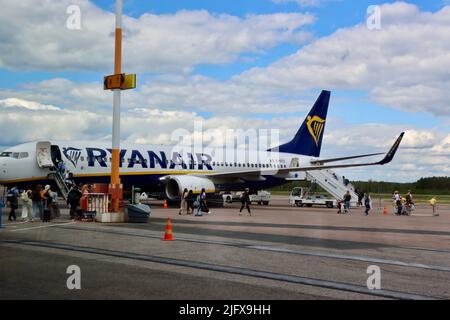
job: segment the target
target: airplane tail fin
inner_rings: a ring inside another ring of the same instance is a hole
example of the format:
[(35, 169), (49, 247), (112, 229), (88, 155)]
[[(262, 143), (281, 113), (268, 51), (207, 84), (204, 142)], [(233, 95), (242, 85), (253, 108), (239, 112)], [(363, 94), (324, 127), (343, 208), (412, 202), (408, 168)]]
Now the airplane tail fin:
[(321, 149), (323, 135), (325, 128), (327, 114), (331, 92), (323, 90), (321, 93), (307, 117), (294, 137), (291, 141), (276, 148), (269, 149), (268, 151), (276, 151), (286, 153), (291, 153), (308, 156), (319, 157)]

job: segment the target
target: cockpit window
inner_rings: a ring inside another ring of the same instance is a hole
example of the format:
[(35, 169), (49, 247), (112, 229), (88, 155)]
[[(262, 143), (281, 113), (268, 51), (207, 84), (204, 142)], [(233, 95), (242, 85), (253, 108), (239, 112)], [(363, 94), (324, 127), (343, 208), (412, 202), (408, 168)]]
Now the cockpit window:
[(1, 154), (0, 152), (0, 157), (5, 157), (17, 159), (23, 159), (29, 157), (29, 156), (28, 152), (2, 152)]

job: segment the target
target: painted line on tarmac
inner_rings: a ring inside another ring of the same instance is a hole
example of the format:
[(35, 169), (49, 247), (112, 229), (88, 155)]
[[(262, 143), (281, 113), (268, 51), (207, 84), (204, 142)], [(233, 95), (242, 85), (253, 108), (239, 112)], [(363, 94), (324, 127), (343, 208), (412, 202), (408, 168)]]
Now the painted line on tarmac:
[(65, 223), (52, 224), (37, 226), (35, 227), (25, 228), (10, 230), (10, 232), (16, 232), (32, 230), (37, 229), (47, 228), (51, 227), (55, 227), (59, 226), (64, 225), (76, 224), (78, 222), (69, 222)]
[(371, 290), (366, 287), (345, 283), (304, 277), (268, 272), (245, 268), (228, 266), (185, 260), (156, 256), (152, 256), (126, 252), (88, 247), (84, 247), (45, 242), (4, 240), (0, 243), (13, 244), (38, 247), (42, 247), (92, 254), (150, 262), (211, 271), (247, 276), (257, 278), (261, 278), (324, 288), (334, 290), (352, 292), (367, 295), (394, 299), (407, 300), (436, 300), (440, 298), (397, 291), (385, 290)]
[(275, 252), (296, 254), (308, 256), (312, 256), (329, 258), (347, 260), (375, 263), (407, 267), (425, 269), (429, 270), (438, 271), (450, 272), (450, 267), (428, 265), (417, 263), (411, 263), (395, 260), (374, 258), (357, 256), (337, 254), (331, 253), (321, 253), (312, 251), (298, 250), (294, 250), (281, 248), (277, 248), (262, 246), (249, 246), (248, 248), (259, 250)]
[[(331, 253), (297, 249), (297, 250), (264, 246), (253, 244), (229, 242), (213, 240), (191, 239), (193, 238), (176, 237), (176, 240), (197, 243), (230, 246), (246, 249), (251, 249), (263, 251), (267, 251), (281, 253), (285, 253), (326, 258), (346, 260), (384, 264), (405, 267), (416, 268), (437, 271), (450, 272), (450, 267), (429, 265), (417, 263), (412, 263), (395, 260), (366, 257)], [(72, 227), (64, 229), (72, 229), (84, 231), (98, 232), (136, 237), (160, 239), (162, 236), (157, 235), (132, 233), (134, 232), (106, 230), (77, 228)]]
[(19, 222), (11, 222), (5, 223), (2, 225), (6, 227), (10, 226), (14, 226), (27, 223), (30, 221), (21, 221)]

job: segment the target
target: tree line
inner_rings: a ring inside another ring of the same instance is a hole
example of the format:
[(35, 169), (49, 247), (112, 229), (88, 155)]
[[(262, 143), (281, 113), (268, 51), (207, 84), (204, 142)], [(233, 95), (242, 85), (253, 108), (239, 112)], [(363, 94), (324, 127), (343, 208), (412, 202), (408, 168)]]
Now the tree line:
[[(409, 190), (417, 194), (423, 194), (450, 195), (450, 177), (424, 177), (415, 182), (409, 183), (403, 183), (379, 181), (351, 181), (351, 182), (355, 188), (364, 192), (375, 193), (389, 194), (396, 190), (402, 193), (405, 193)], [(295, 187), (308, 187), (312, 184), (307, 181), (296, 181), (271, 189), (273, 191), (290, 191)], [(320, 192), (325, 191), (318, 187), (317, 191)]]

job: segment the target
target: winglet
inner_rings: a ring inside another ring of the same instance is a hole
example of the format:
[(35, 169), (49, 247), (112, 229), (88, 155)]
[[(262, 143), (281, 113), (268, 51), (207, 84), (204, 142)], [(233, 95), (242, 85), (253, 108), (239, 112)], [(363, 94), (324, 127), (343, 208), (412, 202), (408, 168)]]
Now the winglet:
[(406, 132), (402, 132), (393, 145), (389, 151), (386, 155), (384, 159), (377, 163), (378, 164), (383, 165), (388, 163), (392, 161), (401, 142), (405, 133)]

